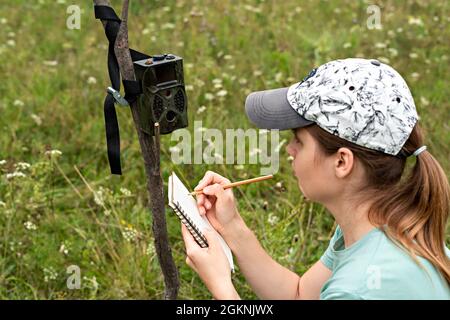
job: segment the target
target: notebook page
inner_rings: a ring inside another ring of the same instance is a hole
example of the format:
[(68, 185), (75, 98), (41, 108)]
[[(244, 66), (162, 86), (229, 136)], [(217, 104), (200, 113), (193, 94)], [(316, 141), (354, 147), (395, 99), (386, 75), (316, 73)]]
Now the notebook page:
[(190, 218), (200, 231), (202, 231), (206, 228), (210, 228), (216, 234), (228, 260), (231, 268), (234, 272), (234, 266), (232, 254), (230, 249), (220, 234), (216, 232), (214, 228), (206, 217), (200, 215), (195, 198), (189, 194), (189, 191), (180, 180), (173, 172), (170, 178), (169, 176), (169, 206), (173, 207), (173, 203), (177, 203)]

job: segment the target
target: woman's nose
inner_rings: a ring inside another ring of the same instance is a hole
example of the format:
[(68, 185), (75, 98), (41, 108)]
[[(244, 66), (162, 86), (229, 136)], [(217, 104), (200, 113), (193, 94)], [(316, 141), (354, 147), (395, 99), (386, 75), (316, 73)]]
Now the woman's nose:
[(290, 156), (294, 156), (295, 154), (295, 150), (292, 146), (291, 143), (293, 142), (291, 142), (286, 146), (286, 150), (287, 152)]

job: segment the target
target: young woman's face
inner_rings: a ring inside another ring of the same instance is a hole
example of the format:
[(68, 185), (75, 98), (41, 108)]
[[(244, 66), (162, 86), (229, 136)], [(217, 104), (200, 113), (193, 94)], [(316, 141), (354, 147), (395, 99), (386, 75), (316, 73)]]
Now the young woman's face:
[(321, 203), (325, 203), (328, 198), (333, 196), (333, 179), (334, 175), (332, 163), (324, 157), (317, 160), (317, 163), (314, 163), (314, 157), (316, 153), (318, 158), (319, 147), (317, 143), (309, 132), (304, 128), (293, 130), (293, 136), (286, 148), (289, 155), (293, 157), (292, 166), (294, 175), (297, 179), (298, 185), (305, 198)]

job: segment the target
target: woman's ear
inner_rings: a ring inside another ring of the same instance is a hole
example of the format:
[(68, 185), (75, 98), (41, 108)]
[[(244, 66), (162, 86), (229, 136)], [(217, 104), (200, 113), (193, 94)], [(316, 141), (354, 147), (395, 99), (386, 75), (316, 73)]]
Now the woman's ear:
[(335, 169), (336, 177), (340, 178), (344, 178), (348, 176), (351, 172), (353, 169), (355, 163), (354, 162), (354, 157), (353, 152), (349, 149), (344, 147), (342, 148), (338, 148), (340, 149), (336, 152), (335, 165)]

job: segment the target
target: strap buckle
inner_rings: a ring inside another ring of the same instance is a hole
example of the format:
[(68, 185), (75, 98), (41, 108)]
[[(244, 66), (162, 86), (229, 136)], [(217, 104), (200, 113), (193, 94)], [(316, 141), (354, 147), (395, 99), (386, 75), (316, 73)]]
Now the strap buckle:
[(124, 106), (125, 107), (129, 106), (129, 104), (127, 100), (123, 97), (121, 96), (120, 92), (111, 87), (108, 87), (107, 90), (107, 92), (113, 96), (115, 100), (120, 106)]

